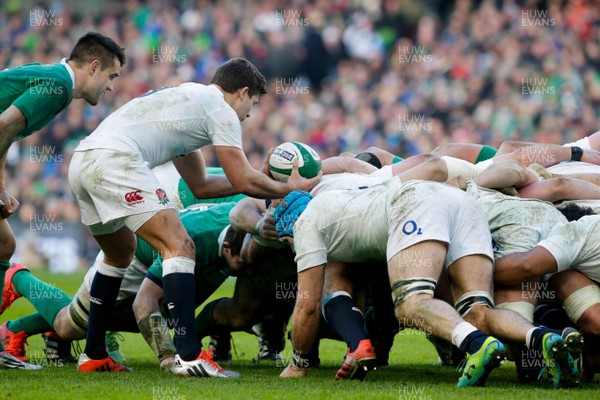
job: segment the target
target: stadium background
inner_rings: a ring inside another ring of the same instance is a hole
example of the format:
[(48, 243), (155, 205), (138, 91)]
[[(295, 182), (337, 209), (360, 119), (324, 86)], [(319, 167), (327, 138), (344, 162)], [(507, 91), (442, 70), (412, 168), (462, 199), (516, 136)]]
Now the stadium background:
[[(207, 83), (217, 66), (231, 57), (247, 57), (267, 76), (269, 90), (243, 124), (245, 152), (253, 165), (259, 168), (267, 150), (284, 141), (296, 140), (311, 144), (324, 158), (345, 151), (354, 152), (375, 145), (403, 156), (430, 151), (444, 142), (468, 142), (495, 145), (512, 138), (548, 143), (570, 142), (598, 130), (600, 107), (600, 7), (594, 1), (444, 1), (440, 0), (194, 1), (139, 0), (63, 1), (1, 0), (0, 5), (0, 69), (31, 62), (54, 63), (67, 56), (80, 35), (95, 29), (117, 40), (126, 49), (127, 63), (114, 86), (94, 108), (77, 99), (45, 129), (13, 145), (8, 158), (9, 192), (22, 202), (18, 213), (9, 220), (18, 237), (18, 250), (13, 260), (66, 272), (89, 266), (97, 249), (86, 229), (79, 224), (79, 212), (69, 190), (66, 175), (73, 148), (109, 114), (127, 101), (149, 90), (186, 81)], [(216, 165), (211, 150), (204, 150), (209, 165)]]

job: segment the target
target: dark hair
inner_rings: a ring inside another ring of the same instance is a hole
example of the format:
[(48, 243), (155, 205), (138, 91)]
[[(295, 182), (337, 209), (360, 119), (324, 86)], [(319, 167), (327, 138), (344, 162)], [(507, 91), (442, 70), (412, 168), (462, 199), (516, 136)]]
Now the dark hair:
[(246, 87), (250, 88), (248, 92), (249, 96), (260, 95), (266, 94), (266, 79), (251, 62), (244, 58), (233, 58), (221, 65), (217, 70), (209, 84), (216, 84), (222, 88), (226, 93), (234, 93), (240, 89)]
[(568, 221), (575, 221), (587, 215), (595, 215), (594, 211), (591, 207), (580, 206), (574, 203), (570, 203), (564, 207), (559, 208), (559, 211), (566, 217)]
[(114, 65), (114, 58), (117, 57), (122, 67), (126, 63), (126, 58), (122, 48), (112, 39), (98, 32), (88, 32), (78, 40), (68, 59), (73, 61), (79, 66), (90, 62), (95, 59), (100, 60), (102, 70), (106, 68)]
[(230, 225), (227, 231), (224, 238), (224, 242), (228, 243), (232, 256), (236, 256), (240, 255), (246, 233), (235, 229)]
[(368, 152), (363, 152), (358, 154), (354, 157), (357, 159), (368, 163), (379, 169), (383, 167), (382, 166), (381, 162), (377, 156), (372, 153)]

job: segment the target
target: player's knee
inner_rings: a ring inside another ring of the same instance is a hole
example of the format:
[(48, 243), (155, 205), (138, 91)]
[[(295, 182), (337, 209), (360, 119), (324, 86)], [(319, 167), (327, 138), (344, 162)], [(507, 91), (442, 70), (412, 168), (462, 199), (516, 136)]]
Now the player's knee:
[(122, 237), (119, 242), (117, 246), (105, 249), (104, 249), (104, 262), (109, 265), (113, 266), (126, 267), (131, 263), (136, 247), (137, 243), (135, 235), (128, 235)]
[[(73, 327), (72, 322), (68, 315), (68, 311), (69, 310), (65, 308), (58, 313), (54, 321), (53, 326), (56, 333), (61, 339), (66, 340), (79, 340), (85, 337), (85, 334)], [(65, 313), (63, 310), (67, 310)]]
[(420, 278), (414, 278), (403, 280), (394, 281), (391, 286), (392, 292), (392, 298), (394, 303), (396, 316), (399, 320), (411, 315), (416, 305), (421, 301), (430, 299), (433, 297), (437, 283), (435, 279), (427, 277)]
[(485, 322), (487, 314), (493, 309), (494, 305), (493, 299), (490, 293), (486, 291), (472, 291), (466, 293), (456, 300), (455, 304), (455, 308), (461, 317), (476, 326), (482, 326)]

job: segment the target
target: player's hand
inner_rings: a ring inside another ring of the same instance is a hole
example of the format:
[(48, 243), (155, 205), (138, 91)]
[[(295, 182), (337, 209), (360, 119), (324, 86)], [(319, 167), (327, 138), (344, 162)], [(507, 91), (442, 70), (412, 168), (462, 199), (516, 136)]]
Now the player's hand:
[(271, 147), (266, 156), (265, 159), (261, 168), (261, 172), (266, 175), (270, 177), (271, 177), (270, 171), (269, 168), (269, 161), (274, 149), (275, 148)]
[(304, 368), (294, 367), (290, 363), (284, 370), (280, 375), (280, 377), (285, 378), (302, 378), (307, 376), (308, 374), (308, 368)]
[(596, 165), (600, 165), (600, 152), (595, 150), (591, 150), (585, 149), (582, 156), (581, 161), (582, 162), (590, 163)]
[(322, 171), (319, 172), (318, 175), (313, 178), (307, 179), (302, 177), (299, 172), (298, 167), (298, 162), (299, 161), (295, 160), (292, 167), (292, 171), (290, 177), (287, 182), (290, 188), (290, 191), (294, 191), (296, 190), (310, 192), (319, 182), (322, 175)]
[(262, 217), (258, 226), (259, 227), (258, 234), (263, 238), (267, 240), (276, 241), (279, 239), (275, 227), (275, 223), (273, 215), (274, 213), (274, 209), (268, 209), (266, 213)]
[(5, 191), (0, 191), (0, 218), (6, 219), (16, 212), (19, 206), (19, 202), (13, 197)]
[(517, 197), (520, 197), (519, 193), (516, 189), (515, 187), (511, 186), (510, 187), (495, 189), (502, 193), (506, 195)]

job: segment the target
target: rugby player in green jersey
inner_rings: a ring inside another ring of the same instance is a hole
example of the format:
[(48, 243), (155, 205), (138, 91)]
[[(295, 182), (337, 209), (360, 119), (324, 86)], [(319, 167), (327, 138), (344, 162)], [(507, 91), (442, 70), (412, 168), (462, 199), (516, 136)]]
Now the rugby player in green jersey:
[[(125, 60), (123, 49), (111, 39), (99, 33), (89, 32), (78, 40), (69, 57), (64, 59), (59, 63), (45, 65), (34, 63), (0, 71), (0, 158), (0, 292), (2, 296), (0, 303), (0, 315), (18, 296), (9, 288), (3, 289), (5, 274), (10, 265), (9, 261), (15, 250), (16, 240), (6, 219), (16, 211), (19, 202), (6, 192), (6, 182), (4, 168), (8, 149), (13, 142), (24, 138), (44, 127), (69, 105), (72, 100), (81, 98), (91, 105), (96, 105), (100, 97), (108, 90), (112, 90), (113, 80), (118, 77)], [(0, 344), (0, 368), (19, 368), (24, 367), (12, 360), (7, 361)]]
[[(87, 330), (90, 301), (90, 290), (92, 282), (103, 256), (102, 251), (85, 277), (81, 286), (73, 298), (59, 289), (39, 280), (27, 270), (17, 272), (13, 281), (14, 291), (26, 297), (36, 309), (36, 313), (9, 322), (0, 326), (0, 335), (5, 342), (7, 351), (22, 361), (26, 361), (24, 347), (27, 337), (52, 330), (63, 340), (78, 340), (84, 338)], [(236, 275), (243, 267), (240, 255), (244, 234), (229, 229), (229, 213), (236, 203), (217, 204), (207, 209), (195, 208), (179, 211), (181, 222), (195, 244), (195, 268), (196, 290), (195, 300), (199, 306), (231, 275)], [(175, 350), (169, 334), (169, 325), (159, 312), (149, 313), (143, 302), (133, 307), (140, 316), (137, 323), (131, 306), (141, 286), (161, 291), (157, 299), (162, 298), (162, 259), (157, 251), (138, 236), (134, 257), (120, 286), (117, 301), (109, 319), (108, 327), (112, 330), (138, 332), (138, 324), (143, 335), (161, 361), (169, 358), (168, 367), (174, 362)], [(215, 364), (213, 373), (222, 376), (238, 376), (231, 371), (225, 371)], [(67, 354), (58, 354), (59, 358), (69, 356), (67, 348)], [(177, 330), (177, 320), (174, 324)], [(151, 334), (156, 332), (156, 338)]]

